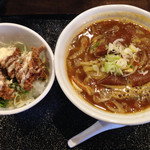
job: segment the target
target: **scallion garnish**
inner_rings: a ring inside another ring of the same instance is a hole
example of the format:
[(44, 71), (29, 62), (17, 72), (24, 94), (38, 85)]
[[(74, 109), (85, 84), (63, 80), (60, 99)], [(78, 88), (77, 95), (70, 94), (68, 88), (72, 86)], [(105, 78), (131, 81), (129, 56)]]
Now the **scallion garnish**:
[(98, 42), (92, 47), (90, 48), (93, 49), (94, 49), (99, 46), (100, 43)]
[(131, 68), (133, 68), (132, 64), (130, 67)]
[(4, 107), (5, 108), (7, 106), (8, 100), (3, 100), (5, 99), (0, 98), (0, 107)]

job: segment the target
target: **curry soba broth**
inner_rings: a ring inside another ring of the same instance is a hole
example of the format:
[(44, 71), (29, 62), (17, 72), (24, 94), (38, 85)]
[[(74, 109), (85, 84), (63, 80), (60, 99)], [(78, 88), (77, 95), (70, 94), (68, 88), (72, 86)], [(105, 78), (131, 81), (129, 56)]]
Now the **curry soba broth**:
[(69, 47), (69, 52), (66, 59), (67, 73), (70, 81), (73, 86), (80, 95), (86, 100), (93, 105), (107, 111), (118, 113), (128, 113), (140, 111), (149, 107), (150, 105), (150, 39), (150, 31), (138, 24), (131, 22), (124, 22), (118, 19), (119, 20), (105, 20), (98, 22), (92, 24), (86, 28), (75, 37)]

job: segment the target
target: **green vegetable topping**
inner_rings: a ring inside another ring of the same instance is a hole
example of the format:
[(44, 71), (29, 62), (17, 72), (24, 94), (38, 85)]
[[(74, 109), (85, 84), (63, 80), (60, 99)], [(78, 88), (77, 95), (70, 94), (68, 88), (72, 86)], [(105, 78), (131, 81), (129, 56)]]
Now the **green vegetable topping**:
[(131, 68), (133, 68), (132, 64), (130, 67)]
[(105, 58), (108, 62), (111, 62), (119, 60), (121, 57), (119, 55), (109, 54), (110, 55), (106, 55)]
[(119, 66), (118, 66), (113, 62), (105, 62), (104, 66), (102, 67), (102, 71), (108, 73), (112, 73), (110, 74), (114, 73), (116, 75), (122, 75), (123, 74), (122, 71)]
[(21, 94), (25, 94), (29, 92), (29, 91), (26, 90), (21, 87), (18, 82), (14, 82), (9, 85), (10, 88), (14, 88), (16, 92), (19, 92)]
[(94, 49), (99, 46), (100, 43), (98, 42), (92, 47), (90, 48), (93, 49)]
[(5, 108), (7, 106), (8, 100), (3, 100), (1, 97), (0, 99), (0, 107), (4, 107)]
[(126, 61), (125, 61), (118, 55), (111, 54), (107, 54), (105, 57), (104, 64), (102, 68), (102, 71), (108, 73), (112, 73), (110, 74), (114, 73), (116, 75), (123, 75), (122, 69), (124, 69), (127, 65)]

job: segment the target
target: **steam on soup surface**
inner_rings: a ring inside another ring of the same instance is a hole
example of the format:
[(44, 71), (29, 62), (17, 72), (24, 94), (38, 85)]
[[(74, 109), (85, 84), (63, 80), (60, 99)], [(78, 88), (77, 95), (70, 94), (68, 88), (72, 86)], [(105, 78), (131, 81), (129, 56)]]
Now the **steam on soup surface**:
[(128, 21), (123, 22), (122, 20), (105, 20), (92, 24), (86, 28), (75, 37), (69, 47), (68, 54), (66, 59), (66, 63), (67, 73), (71, 83), (79, 94), (86, 100), (93, 105), (101, 109), (112, 112), (119, 113), (128, 113), (140, 111), (145, 109), (150, 106), (150, 31), (142, 26), (132, 22)]

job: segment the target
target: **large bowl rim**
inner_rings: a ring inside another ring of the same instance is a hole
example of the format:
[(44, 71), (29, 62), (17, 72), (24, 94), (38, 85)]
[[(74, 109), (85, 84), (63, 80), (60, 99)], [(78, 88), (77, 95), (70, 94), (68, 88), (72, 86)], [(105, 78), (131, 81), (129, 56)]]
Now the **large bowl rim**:
[[(134, 6), (121, 4), (114, 4), (112, 5), (105, 5), (92, 8), (83, 12), (73, 19), (64, 29), (61, 33), (57, 41), (57, 45), (56, 43), (54, 58), (55, 56), (55, 71), (56, 77), (60, 86), (64, 93), (67, 97), (75, 106), (88, 115), (96, 119), (101, 120), (108, 122), (120, 124), (130, 125), (134, 125), (146, 123), (150, 121), (150, 120), (148, 117), (144, 117), (144, 113), (148, 115), (146, 116), (150, 115), (150, 111), (146, 111), (138, 113), (130, 114), (125, 114), (127, 115), (121, 114), (114, 114), (102, 111), (100, 113), (94, 112), (96, 111), (94, 110), (98, 108), (93, 108), (94, 107), (89, 104), (84, 104), (87, 102), (79, 103), (75, 100), (74, 99), (73, 95), (72, 95), (69, 93), (67, 88), (66, 85), (63, 85), (62, 75), (59, 70), (59, 49), (62, 48), (62, 40), (64, 43), (64, 36), (66, 33), (70, 33), (68, 29), (74, 24), (80, 22), (80, 18), (83, 18), (88, 13), (92, 13), (98, 9), (101, 9), (105, 11), (105, 8), (107, 11), (112, 8), (117, 11), (118, 7), (120, 9), (126, 10), (126, 9), (130, 10), (130, 12), (136, 13), (150, 18), (150, 13), (140, 8)], [(132, 119), (135, 118), (137, 119)]]
[(0, 111), (0, 115), (10, 115), (19, 113), (29, 109), (30, 108), (34, 106), (38, 103), (47, 95), (51, 88), (53, 84), (55, 79), (54, 64), (54, 55), (51, 48), (50, 47), (47, 42), (43, 39), (41, 35), (38, 34), (38, 33), (27, 27), (19, 24), (14, 23), (10, 23), (9, 22), (5, 23), (0, 23), (0, 27), (5, 27), (5, 26), (9, 27), (13, 27), (18, 28), (25, 30), (30, 33), (37, 37), (45, 46), (50, 56), (51, 60), (51, 76), (47, 85), (45, 89), (42, 94), (33, 101), (30, 103), (22, 107), (13, 109), (1, 110)]

